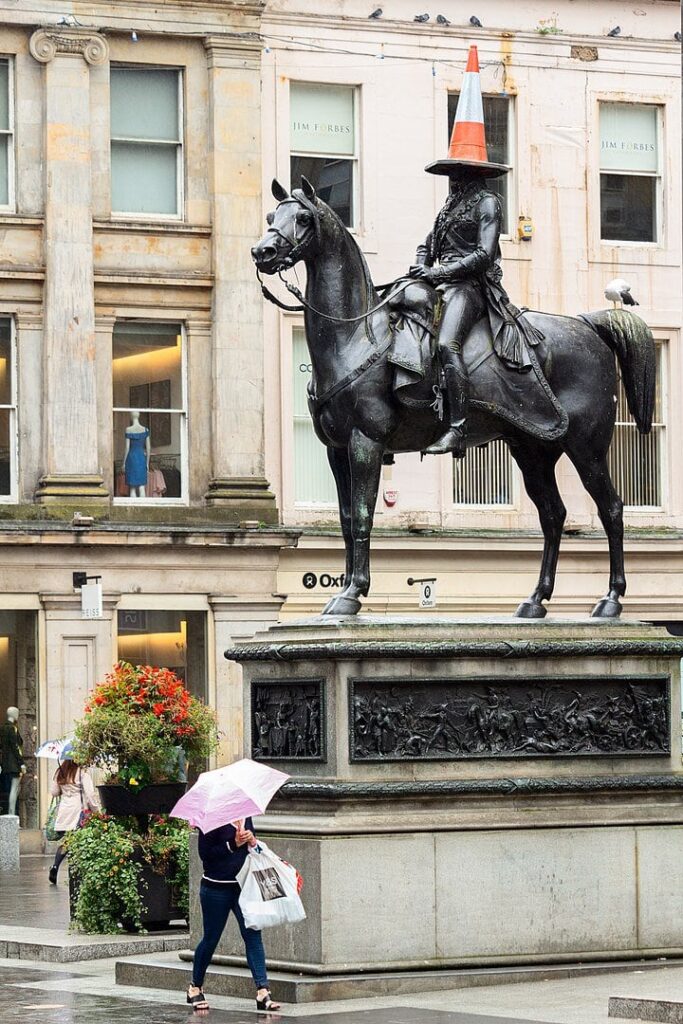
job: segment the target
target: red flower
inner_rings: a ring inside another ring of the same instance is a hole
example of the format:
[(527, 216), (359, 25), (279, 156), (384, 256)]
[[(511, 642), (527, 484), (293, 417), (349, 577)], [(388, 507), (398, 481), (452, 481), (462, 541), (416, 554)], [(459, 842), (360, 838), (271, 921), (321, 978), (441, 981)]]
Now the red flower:
[(105, 702), (105, 698), (101, 695), (96, 695), (94, 698), (94, 703), (99, 706), (103, 705)]
[(164, 713), (165, 709), (165, 705), (162, 703), (155, 703), (152, 707), (153, 712), (158, 718)]

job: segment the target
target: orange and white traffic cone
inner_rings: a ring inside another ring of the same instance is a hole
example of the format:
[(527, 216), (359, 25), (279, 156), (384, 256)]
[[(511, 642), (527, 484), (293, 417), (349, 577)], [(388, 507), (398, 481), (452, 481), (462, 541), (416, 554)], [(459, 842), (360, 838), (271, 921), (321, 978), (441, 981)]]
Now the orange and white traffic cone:
[(448, 158), (430, 163), (426, 168), (427, 172), (439, 174), (452, 174), (457, 166), (467, 166), (487, 177), (498, 177), (511, 169), (503, 164), (489, 163), (486, 144), (483, 107), (479, 64), (477, 47), (473, 44), (469, 50), (468, 59), (458, 103), (449, 147)]

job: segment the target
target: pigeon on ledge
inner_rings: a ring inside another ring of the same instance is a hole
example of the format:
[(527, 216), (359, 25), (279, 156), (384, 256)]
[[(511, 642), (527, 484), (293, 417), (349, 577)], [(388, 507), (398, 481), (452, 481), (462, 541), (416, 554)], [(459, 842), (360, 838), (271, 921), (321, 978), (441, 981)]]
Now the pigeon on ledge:
[(610, 37), (615, 37), (619, 35), (621, 31), (621, 30), (620, 26), (616, 26), (609, 31), (608, 31), (607, 35)]
[(621, 309), (624, 305), (631, 306), (635, 306), (640, 304), (631, 296), (631, 286), (624, 279), (613, 279), (606, 287), (604, 292), (606, 299), (612, 301), (616, 309), (618, 304)]
[(368, 16), (369, 19), (378, 19), (382, 17), (383, 11), (382, 7), (378, 7), (370, 14)]
[(477, 27), (483, 27), (483, 26), (480, 20), (475, 16), (471, 16), (469, 20), (469, 22), (472, 26)]
[(419, 15), (415, 15), (413, 20), (416, 22), (424, 23), (429, 21), (430, 17), (431, 16), (427, 13)]
[(446, 17), (441, 14), (437, 14), (436, 21), (439, 25), (445, 26), (449, 26), (451, 23)]

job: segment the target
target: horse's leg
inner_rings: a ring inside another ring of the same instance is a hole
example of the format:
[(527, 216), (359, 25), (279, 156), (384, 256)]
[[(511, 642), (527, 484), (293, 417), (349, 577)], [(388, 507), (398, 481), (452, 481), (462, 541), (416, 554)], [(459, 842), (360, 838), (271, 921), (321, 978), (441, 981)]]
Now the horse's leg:
[[(345, 585), (351, 579), (353, 568), (353, 541), (351, 521), (351, 477), (348, 453), (346, 448), (340, 449), (328, 447), (327, 452), (328, 461), (335, 480), (337, 490), (341, 529), (345, 547)], [(332, 598), (327, 602), (322, 614), (327, 614), (330, 605), (336, 598)]]
[(608, 540), (610, 563), (609, 589), (607, 595), (596, 604), (591, 613), (593, 617), (604, 618), (617, 618), (621, 614), (622, 606), (619, 599), (626, 593), (626, 581), (624, 567), (623, 534), (623, 502), (613, 486), (605, 455), (597, 456), (585, 451), (577, 452), (568, 452), (586, 489), (595, 502)]
[(510, 450), (522, 473), (526, 491), (537, 508), (544, 537), (544, 545), (540, 575), (535, 590), (516, 610), (516, 617), (533, 619), (546, 617), (546, 609), (541, 602), (550, 599), (554, 589), (562, 530), (566, 515), (566, 510), (557, 487), (555, 475), (555, 466), (561, 453), (558, 449), (549, 449), (540, 444), (522, 442), (510, 446)]
[(348, 450), (351, 479), (351, 522), (353, 549), (353, 563), (350, 578), (346, 580), (344, 590), (326, 605), (325, 614), (335, 615), (356, 614), (361, 606), (360, 597), (368, 594), (370, 583), (369, 552), (370, 539), (382, 465), (383, 445), (370, 439), (355, 427), (352, 432)]

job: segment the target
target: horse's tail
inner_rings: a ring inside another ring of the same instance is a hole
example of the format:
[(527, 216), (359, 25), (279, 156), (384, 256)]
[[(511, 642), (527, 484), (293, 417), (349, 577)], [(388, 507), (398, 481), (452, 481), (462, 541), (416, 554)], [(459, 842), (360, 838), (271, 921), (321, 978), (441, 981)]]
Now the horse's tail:
[(651, 429), (655, 397), (656, 360), (654, 339), (648, 326), (638, 315), (622, 309), (614, 309), (585, 314), (580, 316), (616, 354), (621, 371), (627, 398), (628, 407), (636, 422), (637, 427), (642, 434), (647, 434)]

